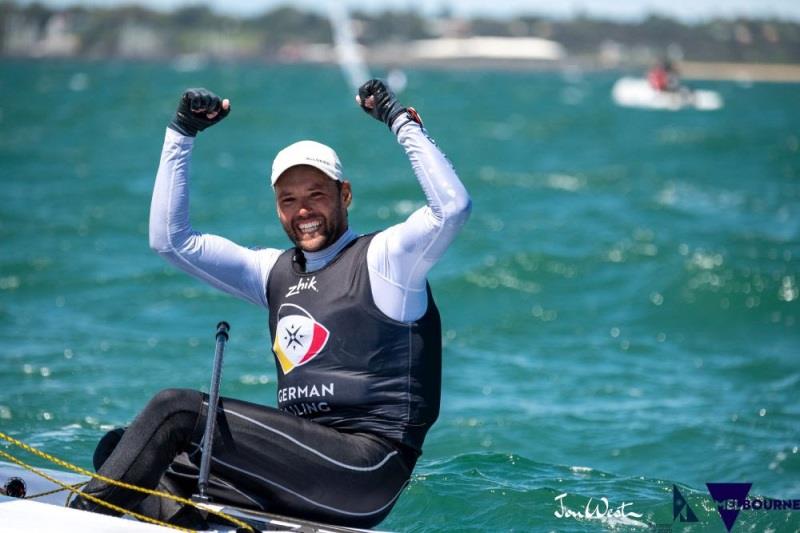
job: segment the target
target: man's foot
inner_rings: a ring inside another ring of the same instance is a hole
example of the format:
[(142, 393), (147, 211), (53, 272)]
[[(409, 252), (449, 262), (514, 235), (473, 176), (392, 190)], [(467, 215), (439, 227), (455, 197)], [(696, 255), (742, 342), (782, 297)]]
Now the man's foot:
[(209, 529), (209, 525), (203, 513), (197, 509), (188, 505), (184, 505), (173, 516), (166, 520), (169, 523), (176, 526), (194, 530), (205, 530)]

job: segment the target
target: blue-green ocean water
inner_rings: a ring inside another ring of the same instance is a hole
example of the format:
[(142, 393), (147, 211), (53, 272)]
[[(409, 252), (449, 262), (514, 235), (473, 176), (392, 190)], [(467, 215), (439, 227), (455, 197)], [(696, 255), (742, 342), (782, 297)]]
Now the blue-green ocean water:
[[(673, 523), (672, 486), (677, 483), (701, 522), (672, 524), (671, 531), (725, 531), (705, 482), (752, 482), (751, 496), (800, 499), (800, 320), (798, 267), (800, 254), (800, 86), (787, 84), (704, 83), (721, 93), (727, 105), (718, 112), (660, 112), (617, 108), (609, 98), (614, 75), (410, 70), (402, 100), (415, 105), (469, 189), (475, 204), (471, 220), (430, 278), (442, 313), (445, 342), (442, 410), (411, 483), (381, 528), (402, 531), (647, 531), (650, 525)], [(286, 246), (266, 180), (275, 151), (298, 138), (315, 138), (337, 148), (354, 187), (353, 228), (366, 233), (401, 220), (424, 200), (402, 151), (383, 126), (359, 111), (337, 68), (246, 65), (212, 66), (186, 74), (165, 64), (6, 62), (0, 64), (0, 342), (0, 430), (57, 455), (88, 467), (95, 442), (107, 428), (127, 423), (157, 390), (177, 386), (208, 389), (216, 323), (223, 318), (232, 324), (222, 394), (275, 405), (275, 375), (263, 310), (218, 293), (164, 263), (147, 247), (147, 224), (150, 195), (166, 124), (184, 87), (204, 85), (232, 99), (233, 114), (197, 139), (193, 172), (192, 206), (194, 227), (252, 246)], [(641, 514), (642, 526), (556, 516), (560, 494), (575, 512), (602, 502)], [(800, 512), (742, 511), (733, 531), (798, 531)]]

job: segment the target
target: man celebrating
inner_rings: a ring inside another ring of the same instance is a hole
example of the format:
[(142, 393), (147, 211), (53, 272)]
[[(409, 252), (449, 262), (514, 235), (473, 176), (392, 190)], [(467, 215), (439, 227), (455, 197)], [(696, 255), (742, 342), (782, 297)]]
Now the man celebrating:
[[(231, 103), (203, 89), (186, 90), (168, 127), (154, 190), (150, 218), (150, 246), (175, 266), (230, 294), (267, 308), (278, 377), (278, 409), (222, 397), (213, 446), (209, 496), (218, 501), (341, 525), (371, 527), (385, 518), (410, 478), (426, 434), (438, 416), (441, 374), (441, 332), (439, 315), (426, 280), (427, 273), (442, 256), (468, 217), (472, 203), (450, 164), (427, 135), (414, 108), (403, 108), (381, 80), (371, 80), (362, 86), (356, 99), (365, 112), (386, 124), (404, 148), (428, 202), (405, 221), (377, 233), (359, 236), (348, 225), (348, 210), (353, 192), (334, 149), (307, 139), (282, 149), (273, 160), (271, 179), (279, 220), (294, 247), (287, 250), (245, 248), (221, 237), (193, 231), (189, 218), (189, 165), (195, 134), (227, 117)], [(97, 472), (111, 478), (150, 488), (158, 486), (182, 495), (192, 494), (196, 483), (207, 397), (199, 391), (172, 389), (158, 393), (125, 431), (104, 437), (95, 455)], [(93, 479), (83, 491), (113, 503), (183, 525), (196, 526), (197, 517), (181, 509)], [(84, 498), (76, 498), (73, 507), (111, 513)]]

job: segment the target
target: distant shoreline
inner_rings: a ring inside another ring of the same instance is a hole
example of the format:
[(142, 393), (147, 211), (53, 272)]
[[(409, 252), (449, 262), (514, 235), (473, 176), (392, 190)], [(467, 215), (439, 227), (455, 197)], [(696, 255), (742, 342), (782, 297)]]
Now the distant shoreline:
[[(477, 69), (517, 71), (555, 71), (574, 68), (588, 72), (626, 72), (630, 75), (638, 71), (644, 78), (651, 65), (645, 64), (626, 64), (599, 66), (594, 59), (572, 57), (559, 61), (529, 61), (494, 59), (458, 59), (430, 61), (396, 61), (393, 65), (381, 58), (368, 63), (388, 68), (393, 67), (412, 68), (416, 67), (447, 70), (464, 70)], [(713, 62), (686, 61), (676, 63), (681, 79), (693, 80), (749, 82), (781, 82), (800, 83), (800, 64)]]
[[(588, 72), (622, 72), (635, 76), (638, 71), (643, 78), (650, 65), (631, 65), (599, 66), (593, 61), (588, 61), (584, 58), (572, 58), (560, 61), (529, 61), (494, 59), (461, 59), (417, 61), (387, 61), (381, 58), (368, 58), (368, 63), (373, 67), (388, 69), (398, 68), (402, 69), (451, 70), (528, 71), (555, 71), (574, 70)], [(732, 81), (742, 83), (757, 82), (800, 83), (800, 64), (743, 63), (727, 62), (701, 62), (688, 61), (676, 63), (681, 79), (703, 81)], [(88, 58), (84, 57), (58, 58), (49, 57), (45, 58), (18, 57), (5, 59), (16, 61), (83, 61), (91, 63), (106, 60), (130, 61), (136, 63), (175, 63), (179, 58)], [(260, 63), (276, 65), (326, 65), (333, 68), (337, 67), (337, 62), (327, 59), (316, 61), (266, 61)], [(210, 59), (208, 63), (202, 62), (189, 70), (202, 68), (209, 63), (214, 64), (217, 59)]]
[(768, 82), (800, 82), (800, 65), (796, 64), (735, 63), (729, 62), (680, 62), (678, 66), (682, 78), (696, 80), (714, 80), (747, 82), (751, 81)]
[(336, 19), (323, 12), (283, 4), (253, 16), (239, 17), (218, 13), (201, 3), (165, 11), (143, 6), (133, 7), (137, 0), (114, 7), (88, 6), (59, 7), (12, 0), (0, 1), (0, 58), (68, 58), (176, 61), (184, 71), (212, 62), (251, 61), (261, 63), (328, 63), (337, 61), (336, 28), (348, 27), (358, 56), (364, 56), (368, 64), (393, 68), (468, 69), (522, 71), (630, 72), (640, 76), (663, 57), (674, 57), (682, 74), (689, 79), (779, 82), (800, 82), (800, 22), (777, 18), (723, 17), (690, 23), (655, 14), (640, 20), (613, 21), (579, 12), (567, 19), (522, 15), (504, 19), (462, 17), (445, 10), (432, 17), (407, 9), (372, 12), (357, 10)]

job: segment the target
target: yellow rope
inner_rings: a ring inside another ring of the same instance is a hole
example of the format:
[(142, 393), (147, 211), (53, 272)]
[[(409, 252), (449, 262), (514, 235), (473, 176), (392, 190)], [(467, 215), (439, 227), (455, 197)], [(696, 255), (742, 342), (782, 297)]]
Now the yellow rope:
[[(67, 490), (70, 488), (60, 487), (62, 488), (54, 489), (52, 490), (25, 496), (24, 499), (35, 499), (39, 498)], [(77, 490), (88, 482), (81, 482), (74, 484), (68, 486)]]
[[(254, 529), (248, 524), (222, 512), (200, 506), (191, 500), (167, 493), (141, 487), (112, 479), (89, 471), (60, 459), (54, 456), (30, 446), (0, 431), (0, 438), (32, 454), (47, 460), (62, 467), (80, 474), (103, 481), (108, 484), (146, 494), (167, 498), (179, 503), (190, 506), (214, 515), (232, 523), (240, 528), (244, 528), (255, 533)], [(44, 473), (28, 465), (5, 451), (0, 450), (0, 456), (7, 458), (16, 464), (58, 485), (76, 495), (124, 514), (128, 514), (144, 521), (184, 531), (192, 532), (192, 530), (182, 528), (160, 521), (151, 518), (111, 504), (59, 481)]]
[[(89, 494), (81, 493), (81, 497), (114, 510), (123, 514), (128, 514), (140, 520), (155, 524), (190, 533), (193, 533), (193, 530), (180, 527), (148, 517), (125, 509), (99, 499)], [(52, 482), (73, 493), (78, 493), (80, 492), (39, 470), (26, 464), (12, 455), (0, 449), (0, 456), (4, 457), (12, 461), (18, 465)]]

